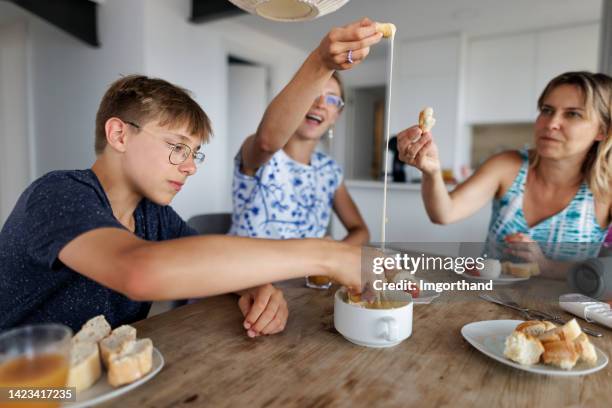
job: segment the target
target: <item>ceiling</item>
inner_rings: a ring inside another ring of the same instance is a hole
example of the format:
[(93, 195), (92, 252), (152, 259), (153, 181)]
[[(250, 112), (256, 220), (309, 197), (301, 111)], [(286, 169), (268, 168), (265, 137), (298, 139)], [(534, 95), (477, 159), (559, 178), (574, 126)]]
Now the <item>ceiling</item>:
[[(307, 22), (283, 23), (269, 21), (260, 17), (246, 14), (230, 19), (277, 38), (306, 51), (312, 50), (331, 27), (345, 24), (366, 16), (376, 20), (393, 22), (398, 28), (397, 38), (412, 38), (436, 35), (460, 31), (473, 35), (478, 35), (536, 29), (599, 20), (602, 8), (602, 0), (352, 0), (336, 12), (316, 20)], [(10, 2), (0, 0), (0, 25), (29, 14)], [(374, 46), (370, 58), (384, 57), (384, 48)], [(99, 0), (102, 8), (105, 2)]]
[(16, 5), (12, 3), (5, 1), (0, 1), (0, 25), (4, 24), (20, 19), (24, 19), (28, 14), (28, 12), (22, 9)]
[[(336, 12), (313, 21), (306, 22), (280, 23), (266, 20), (255, 15), (245, 15), (233, 17), (234, 21), (242, 23), (252, 28), (281, 39), (290, 44), (307, 51), (314, 48), (331, 27), (346, 24), (366, 16), (378, 21), (392, 22), (398, 27), (397, 38), (401, 39), (436, 35), (460, 31), (472, 35), (482, 35), (496, 33), (522, 31), (600, 20), (603, 0), (352, 0)], [(384, 56), (384, 49), (374, 47), (370, 58), (374, 58)]]

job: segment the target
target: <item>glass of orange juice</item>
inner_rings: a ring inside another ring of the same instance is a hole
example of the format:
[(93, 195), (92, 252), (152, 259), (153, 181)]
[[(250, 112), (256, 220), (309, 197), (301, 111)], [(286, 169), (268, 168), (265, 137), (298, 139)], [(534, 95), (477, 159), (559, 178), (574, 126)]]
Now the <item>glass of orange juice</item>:
[(310, 288), (321, 289), (327, 289), (331, 287), (332, 283), (331, 279), (326, 276), (320, 275), (312, 275), (314, 276), (310, 276), (306, 277), (306, 286)]
[[(59, 389), (66, 386), (67, 378), (70, 365), (71, 329), (61, 324), (40, 324), (25, 326), (7, 331), (0, 335), (0, 408), (15, 407), (23, 408), (27, 407), (48, 408), (59, 406), (60, 401), (49, 397), (50, 394), (55, 394), (54, 398), (58, 398), (57, 393), (51, 393), (50, 390)], [(36, 389), (41, 390), (39, 394), (29, 391)]]

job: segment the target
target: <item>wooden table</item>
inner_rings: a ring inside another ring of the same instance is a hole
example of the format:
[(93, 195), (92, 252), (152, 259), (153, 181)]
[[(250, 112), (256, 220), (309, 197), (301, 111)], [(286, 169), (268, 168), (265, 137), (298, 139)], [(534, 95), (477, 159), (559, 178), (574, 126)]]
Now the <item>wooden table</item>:
[[(153, 380), (104, 406), (162, 407), (231, 406), (268, 407), (317, 407), (340, 406), (363, 407), (438, 406), (489, 406), (493, 407), (540, 406), (610, 406), (610, 391), (612, 384), (612, 365), (588, 376), (563, 378), (532, 374), (506, 366), (480, 353), (465, 341), (460, 333), (461, 326), (474, 321), (496, 319), (521, 319), (514, 311), (479, 300), (473, 292), (456, 301), (448, 293), (429, 305), (415, 305), (412, 337), (395, 347), (383, 349), (361, 348), (345, 340), (333, 327), (333, 292), (301, 288), (301, 281), (283, 288), (290, 307), (290, 319), (283, 334), (253, 339), (247, 338), (242, 327), (242, 317), (236, 304), (237, 298), (229, 295), (210, 298), (136, 323), (139, 337), (151, 337), (164, 356), (167, 365)], [(603, 332), (605, 337), (591, 340), (600, 348), (612, 356), (612, 331), (596, 326), (588, 326)], [(514, 285), (513, 290), (529, 303), (525, 296), (535, 286), (531, 283)], [(538, 286), (563, 292), (562, 284), (544, 282)]]

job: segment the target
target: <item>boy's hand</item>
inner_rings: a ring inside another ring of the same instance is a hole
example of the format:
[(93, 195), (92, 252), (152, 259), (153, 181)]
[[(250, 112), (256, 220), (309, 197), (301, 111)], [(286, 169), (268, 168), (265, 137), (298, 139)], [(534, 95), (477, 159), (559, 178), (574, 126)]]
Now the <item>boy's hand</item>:
[(252, 338), (262, 335), (273, 334), (278, 333), (284, 330), (288, 316), (288, 307), (283, 295), (282, 291), (269, 284), (268, 284), (249, 289), (239, 298), (238, 305), (245, 319), (243, 325), (247, 331), (247, 335)]
[[(376, 23), (370, 20), (366, 18), (343, 27), (334, 28), (323, 38), (318, 48), (315, 50), (321, 58), (323, 63), (328, 69), (335, 70), (341, 70), (350, 69), (364, 60), (370, 52), (370, 47), (381, 40), (382, 34), (376, 31)], [(349, 50), (351, 58), (349, 60)]]

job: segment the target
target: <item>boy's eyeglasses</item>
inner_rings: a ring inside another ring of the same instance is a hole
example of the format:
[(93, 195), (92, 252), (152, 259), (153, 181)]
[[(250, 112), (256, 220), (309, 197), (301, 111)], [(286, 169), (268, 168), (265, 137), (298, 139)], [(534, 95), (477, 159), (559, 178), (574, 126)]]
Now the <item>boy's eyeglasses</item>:
[[(342, 109), (343, 108), (345, 104), (342, 98), (339, 96), (331, 94), (325, 94), (327, 95), (322, 95), (326, 104), (334, 106), (338, 109)], [(318, 100), (318, 98), (315, 99)]]
[[(174, 165), (179, 165), (183, 163), (192, 155), (195, 165), (199, 165), (203, 163), (205, 159), (205, 154), (202, 152), (192, 152), (192, 148), (187, 145), (182, 143), (170, 143), (166, 142), (171, 150), (169, 157), (169, 162)], [(137, 124), (133, 122), (129, 121), (123, 121), (126, 123), (144, 132), (152, 134), (152, 132), (148, 131)]]

